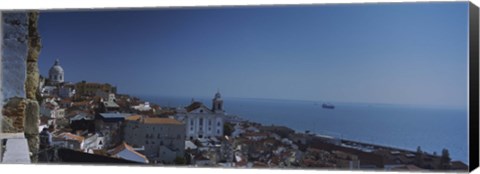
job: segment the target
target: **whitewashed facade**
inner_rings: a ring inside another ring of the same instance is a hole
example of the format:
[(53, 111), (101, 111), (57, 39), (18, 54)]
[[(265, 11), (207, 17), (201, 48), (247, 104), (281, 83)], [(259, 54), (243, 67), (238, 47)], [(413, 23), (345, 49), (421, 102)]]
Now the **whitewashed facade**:
[(186, 127), (186, 138), (191, 140), (195, 139), (216, 137), (223, 136), (224, 117), (225, 115), (223, 108), (223, 101), (219, 92), (218, 91), (212, 101), (212, 109), (210, 109), (200, 102), (193, 101), (190, 105), (185, 108), (178, 108), (177, 111), (176, 119), (181, 121), (185, 123)]

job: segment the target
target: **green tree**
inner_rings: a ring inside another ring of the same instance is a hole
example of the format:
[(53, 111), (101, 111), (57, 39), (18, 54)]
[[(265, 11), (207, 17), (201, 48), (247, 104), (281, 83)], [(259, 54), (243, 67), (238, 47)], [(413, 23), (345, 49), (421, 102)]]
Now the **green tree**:
[(230, 123), (225, 123), (224, 126), (224, 130), (223, 128), (224, 132), (224, 135), (228, 136), (232, 136), (231, 135), (234, 130), (234, 128), (232, 124)]
[(417, 149), (415, 156), (415, 164), (419, 167), (423, 167), (424, 163), (423, 158), (424, 158), (424, 154), (423, 151), (422, 151), (420, 146), (418, 146)]
[(175, 163), (175, 164), (179, 165), (183, 165), (186, 164), (186, 159), (184, 157), (178, 156), (177, 156), (174, 161)]
[(442, 152), (442, 154), (440, 160), (440, 164), (439, 168), (445, 170), (449, 169), (450, 168), (450, 164), (451, 158), (449, 157), (449, 153), (447, 149), (443, 149)]

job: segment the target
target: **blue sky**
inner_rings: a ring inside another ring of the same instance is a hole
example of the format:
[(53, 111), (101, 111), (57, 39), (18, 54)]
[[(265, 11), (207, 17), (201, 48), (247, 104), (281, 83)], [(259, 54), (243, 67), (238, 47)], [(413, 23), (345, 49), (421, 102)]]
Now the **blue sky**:
[(365, 4), (235, 7), (135, 9), (136, 10), (70, 11), (42, 12), (38, 23), (43, 45), (39, 65), (42, 75), (46, 75), (57, 57), (65, 71), (65, 80), (75, 82), (83, 80), (110, 83), (118, 86), (118, 92), (139, 95), (202, 97), (211, 97), (219, 88), (224, 97), (270, 98), (327, 101), (335, 101), (449, 106), (466, 108), (467, 94), (468, 2), (449, 3), (413, 3)]

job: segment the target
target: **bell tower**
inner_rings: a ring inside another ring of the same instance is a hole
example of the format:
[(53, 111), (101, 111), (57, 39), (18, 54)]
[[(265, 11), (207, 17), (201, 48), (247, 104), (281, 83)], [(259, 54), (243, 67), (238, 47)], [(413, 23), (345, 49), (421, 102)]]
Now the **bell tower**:
[(219, 91), (218, 90), (214, 97), (212, 101), (212, 111), (215, 113), (222, 113), (224, 112), (223, 107), (223, 98), (222, 100), (221, 95)]

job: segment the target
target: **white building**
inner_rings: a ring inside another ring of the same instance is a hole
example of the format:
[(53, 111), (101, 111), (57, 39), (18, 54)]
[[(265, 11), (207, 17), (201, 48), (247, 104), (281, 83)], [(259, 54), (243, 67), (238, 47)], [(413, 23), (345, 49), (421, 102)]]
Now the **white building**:
[(124, 127), (124, 141), (134, 147), (145, 147), (143, 154), (145, 154), (148, 159), (154, 160), (166, 163), (173, 163), (176, 157), (183, 157), (185, 148), (185, 125), (177, 120), (169, 118), (152, 118), (139, 115), (135, 115), (126, 118), (126, 123)]
[(57, 88), (54, 86), (44, 86), (41, 90), (41, 95), (42, 97), (46, 97), (55, 95)]
[(62, 98), (69, 98), (74, 96), (75, 95), (75, 91), (74, 86), (70, 85), (66, 86), (61, 86), (58, 90), (58, 96)]
[(150, 102), (144, 102), (146, 103), (142, 103), (138, 105), (132, 106), (131, 107), (132, 109), (140, 111), (150, 111), (152, 108), (149, 103)]
[(64, 118), (65, 114), (65, 109), (60, 107), (54, 98), (48, 98), (44, 100), (40, 107), (40, 116), (45, 117), (50, 120), (48, 124), (55, 124), (55, 119), (59, 119)]
[(59, 60), (57, 59), (52, 67), (50, 68), (49, 73), (49, 78), (48, 78), (52, 84), (64, 83), (64, 72), (63, 68), (59, 65)]
[(218, 91), (212, 101), (212, 109), (210, 109), (200, 102), (193, 101), (188, 107), (182, 108), (177, 109), (176, 119), (181, 121), (185, 123), (187, 129), (186, 132), (186, 137), (191, 140), (201, 138), (206, 138), (223, 136), (224, 117), (225, 115), (223, 108), (223, 99)]
[(107, 112), (118, 111), (120, 107), (119, 106), (116, 102), (116, 98), (115, 95), (116, 94), (110, 93), (108, 97), (107, 101), (105, 101), (103, 102), (101, 107), (104, 109), (101, 109), (105, 112)]
[(69, 149), (83, 151), (84, 149), (84, 142), (85, 138), (81, 136), (73, 134), (66, 132), (64, 132), (57, 135), (52, 138), (54, 146), (57, 146), (67, 148)]

